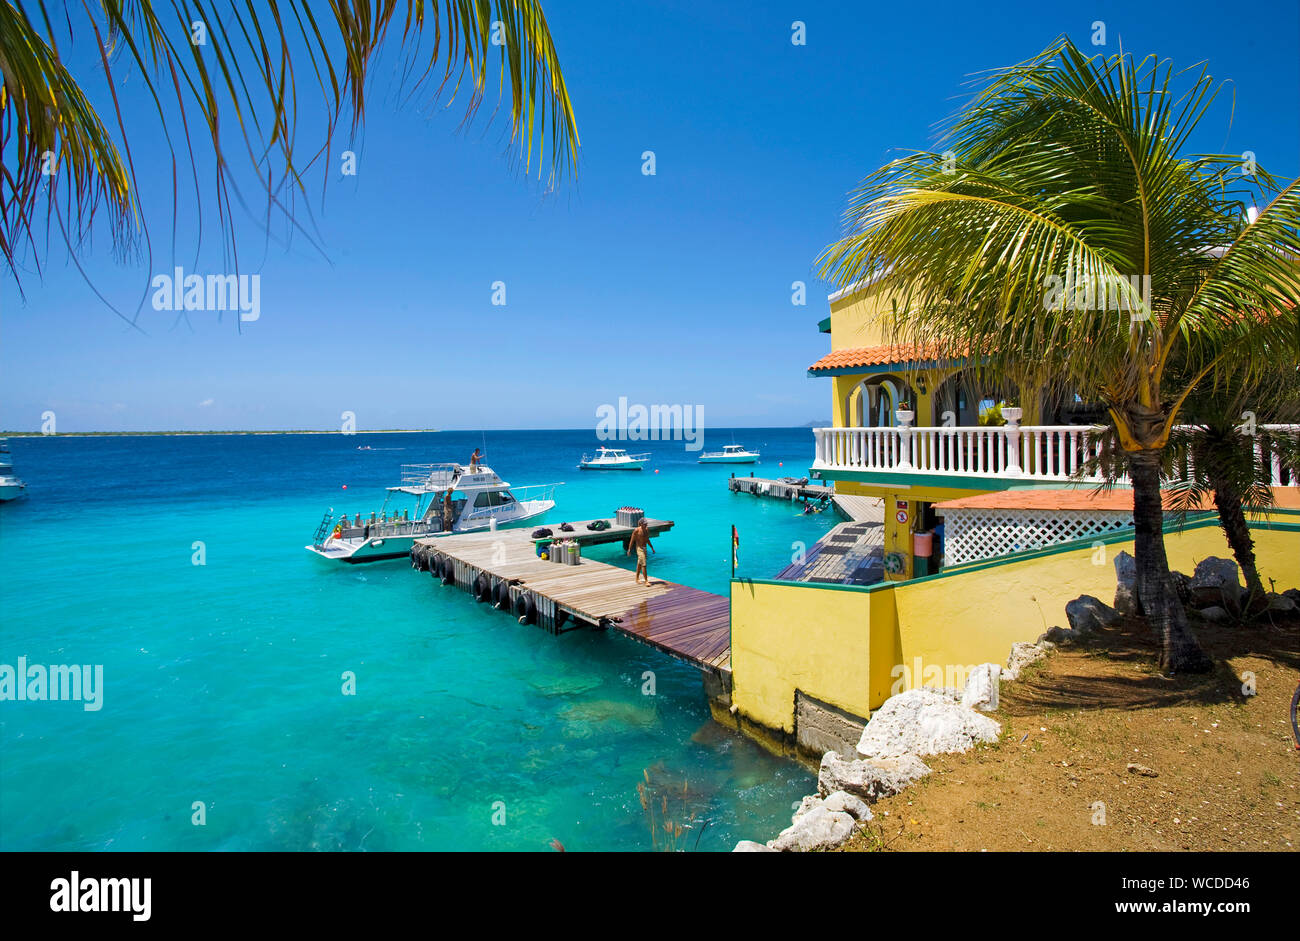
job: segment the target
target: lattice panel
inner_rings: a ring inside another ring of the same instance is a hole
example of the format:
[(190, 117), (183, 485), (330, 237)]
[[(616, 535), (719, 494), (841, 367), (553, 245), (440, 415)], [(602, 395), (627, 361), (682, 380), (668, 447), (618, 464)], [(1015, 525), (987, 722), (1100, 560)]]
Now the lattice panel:
[(944, 565), (953, 565), (1105, 535), (1134, 526), (1132, 511), (1026, 510), (968, 508), (949, 510), (944, 517)]

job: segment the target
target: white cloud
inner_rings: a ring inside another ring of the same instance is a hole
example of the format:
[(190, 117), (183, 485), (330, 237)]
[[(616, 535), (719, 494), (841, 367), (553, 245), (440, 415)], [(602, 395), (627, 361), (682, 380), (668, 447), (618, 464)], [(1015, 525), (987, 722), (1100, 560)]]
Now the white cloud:
[(198, 403), (198, 407), (205, 408), (213, 405), (215, 400), (212, 398), (208, 398)]

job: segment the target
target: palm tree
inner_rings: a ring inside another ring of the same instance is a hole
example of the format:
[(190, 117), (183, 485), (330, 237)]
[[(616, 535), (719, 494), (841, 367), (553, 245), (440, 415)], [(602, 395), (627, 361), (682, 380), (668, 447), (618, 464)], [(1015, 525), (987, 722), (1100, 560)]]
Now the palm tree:
[[(911, 341), (944, 343), (1006, 376), (1024, 362), (1043, 362), (1088, 400), (1105, 403), (1133, 486), (1138, 601), (1162, 640), (1161, 668), (1171, 671), (1207, 671), (1212, 665), (1192, 636), (1172, 584), (1164, 545), (1160, 462), (1187, 395), (1208, 377), (1234, 375), (1244, 383), (1264, 374), (1282, 354), (1294, 360), (1300, 340), (1295, 259), (1300, 256), (1300, 193), (1231, 155), (1183, 155), (1184, 146), (1216, 98), (1216, 84), (1203, 68), (1191, 76), (1190, 89), (1175, 91), (1171, 64), (1154, 58), (1088, 57), (1064, 38), (1033, 59), (996, 75), (957, 116), (936, 153), (918, 153), (895, 160), (867, 178), (851, 196), (845, 235), (821, 257), (823, 275), (843, 286), (873, 275), (896, 297), (894, 330)], [(1172, 362), (1188, 366), (1177, 378), (1166, 372)], [(1246, 221), (1248, 206), (1265, 207)]]
[[(43, 252), (42, 224), (59, 232), (75, 260), (101, 210), (117, 251), (131, 252), (149, 235), (139, 207), (133, 149), (166, 146), (172, 155), (173, 193), (181, 186), (182, 166), (188, 164), (196, 198), (200, 189), (195, 142), (212, 147), (216, 211), (227, 250), (235, 254), (231, 197), (243, 202), (229, 172), (241, 149), (265, 191), (265, 216), (283, 212), (291, 230), (312, 237), (295, 210), (295, 199), (306, 201), (308, 171), (335, 168), (331, 155), (336, 131), (347, 121), (354, 136), (364, 119), (368, 81), (381, 61), (386, 72), (395, 66), (412, 94), (430, 82), (434, 100), (461, 99), (469, 122), (488, 91), (489, 65), (494, 62), (501, 98), (509, 97), (510, 154), (528, 171), (550, 165), (551, 183), (576, 164), (578, 140), (572, 108), (545, 17), (538, 0), (467, 0), (312, 3), (307, 0), (273, 0), (265, 4), (233, 4), (220, 12), (207, 3), (104, 0), (51, 16), (44, 0), (26, 3), (0, 0), (0, 154), (0, 254), (18, 279), (18, 261), (31, 259), (39, 273)], [(144, 87), (154, 109), (147, 124), (119, 107), (117, 87), (128, 78)], [(74, 44), (79, 51), (89, 39), (99, 69), (73, 76), (62, 52)], [(115, 110), (101, 115), (83, 89), (89, 78), (104, 81)]]
[[(1247, 518), (1266, 517), (1275, 503), (1272, 485), (1274, 460), (1289, 473), (1292, 482), (1300, 478), (1300, 444), (1290, 435), (1274, 435), (1262, 426), (1267, 423), (1295, 424), (1300, 417), (1300, 367), (1276, 370), (1245, 385), (1230, 388), (1205, 380), (1188, 394), (1180, 412), (1180, 424), (1172, 430), (1162, 463), (1161, 478), (1170, 512), (1181, 523), (1212, 501), (1224, 536), (1247, 584), (1246, 612), (1256, 612), (1267, 606), (1267, 598), (1254, 551), (1254, 544)], [(1112, 427), (1097, 436), (1098, 450), (1078, 471), (1079, 478), (1102, 477), (1099, 490), (1110, 491), (1126, 482), (1126, 464)]]
[(1293, 423), (1300, 417), (1300, 373), (1295, 369), (1281, 369), (1259, 382), (1230, 391), (1207, 383), (1194, 390), (1183, 405), (1183, 423), (1170, 438), (1171, 457), (1167, 487), (1172, 492), (1171, 509), (1181, 517), (1212, 499), (1228, 545), (1243, 574), (1248, 594), (1246, 611), (1257, 611), (1267, 606), (1266, 591), (1257, 564), (1247, 517), (1265, 516), (1274, 504), (1271, 459), (1276, 456), (1280, 466), (1288, 468), (1293, 482), (1300, 473), (1300, 450), (1293, 439), (1285, 437), (1270, 438), (1260, 426), (1266, 422)]

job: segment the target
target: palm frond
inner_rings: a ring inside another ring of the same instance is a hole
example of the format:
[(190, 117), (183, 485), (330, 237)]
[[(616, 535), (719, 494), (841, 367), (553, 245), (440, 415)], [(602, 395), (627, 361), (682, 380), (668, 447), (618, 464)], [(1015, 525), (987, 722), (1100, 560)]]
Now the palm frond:
[[(145, 85), (177, 178), (178, 150), (193, 168), (196, 137), (212, 149), (216, 208), (228, 249), (235, 252), (231, 201), (243, 203), (231, 173), (234, 161), (246, 162), (265, 191), (266, 213), (283, 212), (295, 230), (310, 229), (295, 217), (296, 197), (305, 196), (306, 172), (329, 158), (336, 134), (344, 125), (354, 137), (365, 120), (367, 87), (375, 69), (397, 60), (409, 95), (423, 93), (446, 107), (463, 107), (462, 125), (473, 120), (486, 99), (508, 99), (509, 158), (527, 174), (549, 167), (548, 190), (576, 167), (580, 139), (557, 53), (539, 0), (408, 0), (404, 5), (390, 0), (330, 1), (328, 17), (306, 0), (273, 0), (222, 9), (199, 0), (158, 4), (145, 0), (85, 0), (61, 22), (52, 20), (43, 0), (31, 4), (0, 0), (0, 152), (6, 156), (0, 176), (0, 252), (18, 280), (19, 251), (41, 263), (37, 226), (63, 211), (70, 249), (76, 253), (102, 209), (119, 253), (133, 250), (147, 229), (138, 209), (132, 157), (132, 144), (158, 144), (158, 132), (121, 113), (115, 89), (119, 67), (129, 67)], [(93, 34), (114, 111), (111, 122), (92, 107), (80, 81), (68, 71), (58, 45), (74, 34)], [(323, 129), (300, 134), (301, 119), (315, 124), (323, 106)], [(47, 178), (45, 154), (52, 154), (58, 173)]]
[[(987, 370), (1004, 375), (1034, 367), (1040, 375), (1069, 380), (1084, 398), (1108, 406), (1124, 450), (1162, 448), (1191, 389), (1213, 373), (1256, 376), (1299, 350), (1296, 193), (1261, 170), (1244, 178), (1237, 155), (1181, 155), (1181, 150), (1214, 101), (1219, 87), (1203, 69), (1191, 72), (1189, 88), (1179, 93), (1172, 65), (1157, 59), (1088, 56), (1063, 39), (1029, 62), (1000, 73), (958, 116), (935, 152), (912, 153), (870, 174), (850, 197), (843, 236), (819, 258), (822, 275), (843, 287), (873, 276), (897, 300), (892, 326), (899, 339), (945, 344), (979, 358)], [(1177, 383), (1165, 374), (1174, 360), (1186, 367)], [(1263, 204), (1253, 224), (1243, 222), (1246, 207)]]

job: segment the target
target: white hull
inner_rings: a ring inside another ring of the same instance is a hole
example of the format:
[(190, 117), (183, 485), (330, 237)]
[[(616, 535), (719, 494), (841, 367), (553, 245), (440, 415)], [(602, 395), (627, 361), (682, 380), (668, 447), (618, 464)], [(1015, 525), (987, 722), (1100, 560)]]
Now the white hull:
[(579, 469), (586, 470), (641, 470), (647, 461), (624, 461), (622, 462), (584, 462), (579, 465)]
[(7, 502), (18, 498), (24, 495), (25, 489), (25, 485), (18, 481), (6, 481), (0, 483), (0, 502)]
[[(321, 546), (307, 545), (306, 549), (319, 557), (332, 561), (358, 563), (403, 557), (407, 556), (416, 540), (463, 533), (487, 531), (492, 527), (486, 519), (479, 523), (465, 524), (458, 522), (449, 533), (443, 530), (414, 532), (408, 535), (376, 537), (365, 539), (342, 539), (328, 538)], [(497, 527), (503, 529), (510, 528), (540, 517), (554, 507), (555, 502), (549, 501), (531, 501), (526, 505), (529, 512), (506, 521), (497, 518)]]
[(726, 455), (708, 456), (703, 456), (698, 459), (698, 463), (705, 464), (752, 464), (758, 462), (758, 455), (739, 456)]

